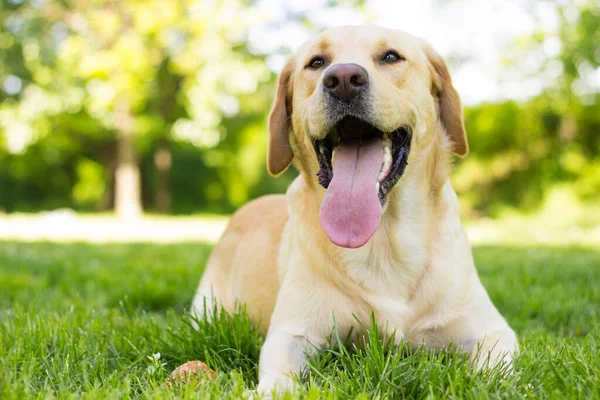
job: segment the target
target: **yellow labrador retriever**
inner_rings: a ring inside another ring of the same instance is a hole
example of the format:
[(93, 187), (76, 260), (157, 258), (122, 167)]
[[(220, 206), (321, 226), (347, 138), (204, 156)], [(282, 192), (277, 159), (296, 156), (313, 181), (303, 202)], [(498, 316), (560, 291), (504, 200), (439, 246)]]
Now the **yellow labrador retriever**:
[(307, 352), (324, 345), (335, 323), (342, 336), (357, 325), (354, 316), (368, 324), (372, 313), (384, 334), (407, 339), (413, 344), (439, 348), (452, 344), (469, 352), (479, 368), (502, 361), (509, 363), (518, 346), (515, 334), (491, 302), (478, 277), (468, 241), (459, 219), (459, 204), (449, 179), (452, 154), (467, 155), (468, 147), (460, 101), (443, 60), (427, 43), (406, 33), (371, 25), (355, 27), (347, 26), (331, 29), (303, 45), (288, 61), (282, 71), (269, 123), (268, 170), (277, 177), (293, 162), (300, 173), (284, 196), (265, 196), (238, 210), (211, 256), (193, 303), (193, 310), (202, 317), (206, 305), (217, 304), (232, 312), (238, 304), (246, 304), (249, 316), (267, 332), (259, 364), (259, 392), (287, 389), (294, 383), (291, 377), (305, 365)]

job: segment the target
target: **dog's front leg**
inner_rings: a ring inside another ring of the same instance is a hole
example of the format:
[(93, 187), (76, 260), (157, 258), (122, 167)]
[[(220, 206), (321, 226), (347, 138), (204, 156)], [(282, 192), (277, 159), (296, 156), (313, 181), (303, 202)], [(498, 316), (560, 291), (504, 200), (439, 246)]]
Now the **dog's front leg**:
[(258, 389), (259, 393), (269, 396), (274, 389), (279, 393), (288, 390), (293, 389), (294, 383), (293, 375), (299, 373), (306, 363), (308, 353), (315, 352), (315, 347), (309, 343), (305, 336), (291, 334), (274, 326), (269, 332), (261, 351), (259, 365), (259, 382)]

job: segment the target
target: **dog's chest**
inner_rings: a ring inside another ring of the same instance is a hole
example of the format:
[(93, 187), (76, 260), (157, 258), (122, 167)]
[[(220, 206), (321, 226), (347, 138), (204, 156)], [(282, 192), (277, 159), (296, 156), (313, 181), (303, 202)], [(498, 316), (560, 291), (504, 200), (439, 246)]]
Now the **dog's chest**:
[(360, 260), (355, 257), (346, 260), (346, 269), (348, 276), (354, 287), (347, 295), (352, 298), (361, 321), (365, 324), (369, 322), (371, 313), (375, 316), (376, 322), (384, 329), (397, 330), (397, 333), (401, 334), (410, 329), (409, 325), (418, 306), (413, 295), (422, 270), (418, 265), (424, 261), (419, 259), (410, 261), (411, 268), (405, 266), (406, 260), (397, 259), (388, 254), (372, 254)]

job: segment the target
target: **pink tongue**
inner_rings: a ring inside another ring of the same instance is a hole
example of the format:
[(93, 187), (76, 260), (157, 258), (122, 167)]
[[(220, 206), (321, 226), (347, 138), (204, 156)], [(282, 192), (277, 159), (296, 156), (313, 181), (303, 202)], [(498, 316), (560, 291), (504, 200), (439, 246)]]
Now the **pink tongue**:
[(333, 177), (329, 185), (320, 209), (320, 224), (324, 231), (333, 243), (339, 246), (349, 248), (357, 248), (363, 246), (375, 232), (379, 225), (382, 211), (376, 187), (376, 182), (381, 168), (383, 157), (382, 144), (380, 139), (371, 139), (361, 143), (357, 141), (340, 144), (335, 151), (333, 170)]

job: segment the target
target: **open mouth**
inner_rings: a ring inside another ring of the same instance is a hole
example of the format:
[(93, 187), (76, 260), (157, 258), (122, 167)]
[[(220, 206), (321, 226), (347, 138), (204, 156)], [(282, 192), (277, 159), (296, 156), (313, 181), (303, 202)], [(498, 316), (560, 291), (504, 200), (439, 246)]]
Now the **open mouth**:
[(333, 243), (339, 246), (353, 248), (360, 247), (365, 244), (374, 233), (379, 225), (382, 209), (386, 201), (389, 191), (403, 174), (406, 167), (410, 146), (411, 130), (407, 127), (401, 127), (391, 132), (383, 132), (363, 120), (353, 117), (346, 117), (340, 121), (324, 139), (313, 141), (320, 168), (318, 175), (319, 183), (328, 190), (320, 209), (320, 221), (322, 227)]

